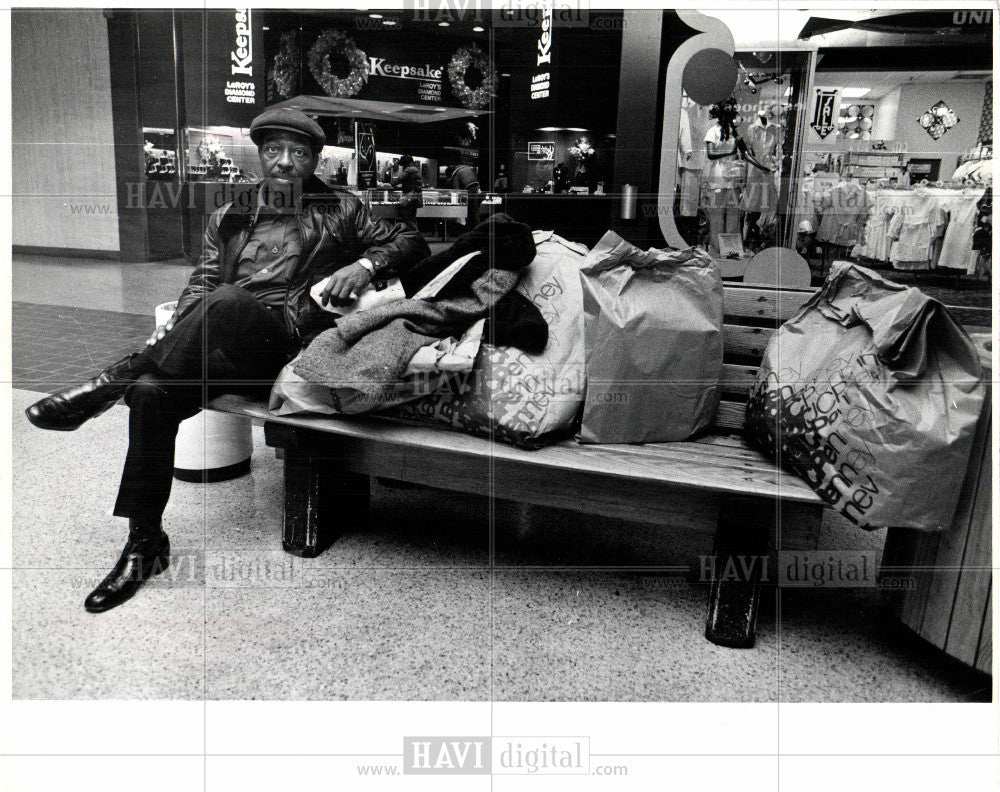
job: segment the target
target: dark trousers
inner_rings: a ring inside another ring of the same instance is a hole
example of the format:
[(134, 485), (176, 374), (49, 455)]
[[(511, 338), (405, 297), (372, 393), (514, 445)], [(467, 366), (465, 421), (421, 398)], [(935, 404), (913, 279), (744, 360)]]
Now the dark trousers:
[(197, 302), (158, 343), (142, 352), (137, 363), (145, 372), (124, 394), (129, 408), (129, 444), (114, 515), (158, 523), (166, 506), (172, 482), (176, 433), (180, 422), (196, 414), (210, 400), (225, 392), (266, 399), (275, 378), (295, 352), (295, 344), (278, 312), (272, 312), (244, 289), (230, 285), (222, 285)]

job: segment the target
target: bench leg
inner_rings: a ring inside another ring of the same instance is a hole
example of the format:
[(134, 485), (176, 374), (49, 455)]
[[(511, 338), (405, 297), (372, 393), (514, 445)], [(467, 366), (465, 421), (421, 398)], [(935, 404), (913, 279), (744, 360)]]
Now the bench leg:
[(717, 645), (734, 648), (751, 648), (755, 641), (755, 630), (761, 583), (766, 576), (768, 541), (775, 516), (774, 502), (761, 499), (731, 497), (723, 499), (715, 541), (715, 550), (710, 567), (712, 577), (706, 638)]
[(290, 428), (264, 424), (267, 443), (284, 449), (284, 501), (282, 535), (282, 546), (287, 552), (302, 557), (311, 558), (320, 555), (344, 532), (368, 521), (370, 498), (370, 477), (342, 470), (336, 464), (336, 459), (323, 443), (310, 443), (303, 433)]

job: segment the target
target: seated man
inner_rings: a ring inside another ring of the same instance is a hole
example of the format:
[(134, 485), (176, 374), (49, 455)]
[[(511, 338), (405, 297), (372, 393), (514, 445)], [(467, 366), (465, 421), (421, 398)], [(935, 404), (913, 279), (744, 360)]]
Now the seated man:
[(330, 314), (313, 306), (309, 292), (311, 285), (332, 274), (321, 300), (343, 304), (355, 299), (376, 274), (402, 273), (430, 254), (429, 247), (413, 226), (384, 220), (375, 222), (355, 195), (342, 188), (329, 188), (313, 175), (326, 137), (318, 124), (300, 111), (274, 108), (261, 114), (251, 124), (250, 137), (258, 147), (264, 182), (246, 213), (229, 203), (213, 214), (207, 226), (202, 254), (172, 317), (155, 331), (146, 348), (119, 361), (88, 382), (50, 395), (26, 409), (28, 420), (39, 428), (68, 431), (109, 409), (123, 395), (129, 407), (129, 444), (114, 515), (129, 518), (129, 537), (117, 564), (85, 601), (86, 610), (97, 613), (113, 608), (133, 596), (143, 582), (169, 564), (169, 540), (160, 523), (172, 483), (175, 439), (179, 423), (197, 413), (207, 401), (224, 392), (265, 398), (278, 372), (311, 338), (331, 325)]

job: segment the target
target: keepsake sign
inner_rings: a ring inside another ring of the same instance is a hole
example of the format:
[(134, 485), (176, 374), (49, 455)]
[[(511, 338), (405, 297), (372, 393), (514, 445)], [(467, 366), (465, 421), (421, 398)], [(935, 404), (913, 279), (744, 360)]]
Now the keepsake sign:
[(212, 9), (205, 12), (206, 41), (207, 115), (215, 124), (247, 128), (252, 119), (263, 110), (264, 102), (263, 78), (264, 74), (263, 32), (256, 12), (251, 9)]

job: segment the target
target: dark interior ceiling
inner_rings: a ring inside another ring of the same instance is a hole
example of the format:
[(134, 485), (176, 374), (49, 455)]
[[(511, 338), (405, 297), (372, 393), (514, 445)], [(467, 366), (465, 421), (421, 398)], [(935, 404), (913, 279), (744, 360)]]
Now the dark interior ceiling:
[[(514, 62), (514, 45), (523, 43), (524, 25), (495, 24), (491, 11), (470, 9), (462, 15), (446, 9), (425, 11), (407, 10), (322, 11), (314, 9), (263, 11), (263, 23), (274, 31), (295, 28), (315, 28), (334, 25), (350, 35), (352, 30), (370, 35), (377, 31), (390, 45), (397, 36), (402, 46), (415, 36), (447, 41), (454, 39), (457, 43), (478, 43), (484, 51), (491, 48), (493, 60), (501, 71), (509, 70)], [(596, 43), (589, 53), (594, 65), (611, 65), (605, 62), (613, 55), (616, 69), (621, 46), (607, 48), (607, 32), (620, 27), (623, 11), (589, 11), (589, 24), (571, 28), (560, 28), (560, 35), (571, 35), (581, 40), (593, 36)], [(439, 24), (448, 21), (447, 27)]]

